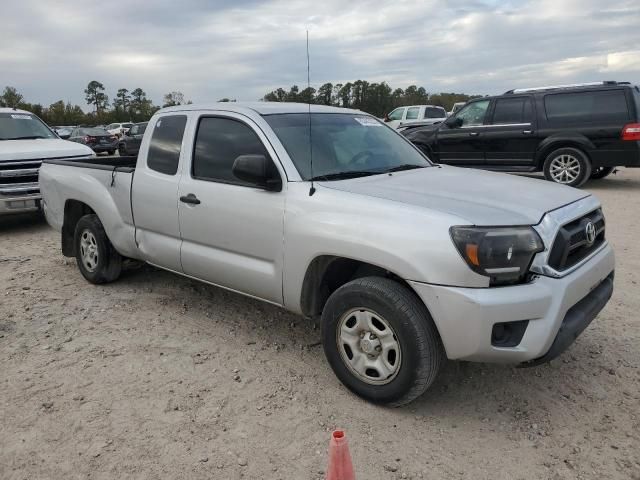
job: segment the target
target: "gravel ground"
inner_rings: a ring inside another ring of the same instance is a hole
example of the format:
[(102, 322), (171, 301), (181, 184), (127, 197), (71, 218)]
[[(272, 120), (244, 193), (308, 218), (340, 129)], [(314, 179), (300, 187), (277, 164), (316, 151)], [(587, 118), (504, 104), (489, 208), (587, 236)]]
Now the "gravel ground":
[(617, 253), (616, 290), (608, 306), (566, 354), (550, 364), (532, 369), (450, 361), (430, 391), (408, 407), (393, 410), (370, 405), (349, 393), (335, 378), (323, 357), (318, 328), (313, 323), (266, 304), (148, 267), (131, 266), (117, 283), (96, 287), (83, 280), (73, 260), (60, 255), (59, 236), (38, 217), (1, 218), (0, 224), (0, 479), (220, 478), (323, 479), (330, 430), (338, 426), (346, 429), (358, 478), (503, 479), (640, 479), (640, 322), (640, 247), (640, 170), (623, 170), (618, 175), (585, 185), (602, 199), (608, 221), (608, 236)]

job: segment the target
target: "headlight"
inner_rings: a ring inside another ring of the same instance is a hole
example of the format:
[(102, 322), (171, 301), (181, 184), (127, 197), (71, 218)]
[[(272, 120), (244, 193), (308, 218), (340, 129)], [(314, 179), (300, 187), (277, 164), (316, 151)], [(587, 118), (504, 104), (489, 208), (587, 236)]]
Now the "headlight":
[(515, 284), (524, 281), (528, 270), (535, 254), (543, 250), (544, 246), (539, 236), (532, 227), (451, 227), (450, 231), (452, 239), (458, 250), (466, 262), (473, 271), (490, 278), (490, 285), (502, 285)]

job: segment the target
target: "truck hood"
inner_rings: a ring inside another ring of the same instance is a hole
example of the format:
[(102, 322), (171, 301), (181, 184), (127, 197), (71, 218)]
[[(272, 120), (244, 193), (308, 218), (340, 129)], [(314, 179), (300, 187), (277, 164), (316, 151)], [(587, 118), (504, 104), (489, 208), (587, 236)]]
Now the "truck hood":
[(545, 213), (576, 201), (590, 195), (583, 191), (541, 180), (506, 174), (445, 166), (438, 166), (399, 172), (389, 175), (378, 175), (353, 179), (320, 183), (324, 187), (388, 200), (451, 214), (465, 220), (468, 224), (489, 226), (508, 225), (534, 225), (540, 222)]
[(89, 147), (76, 143), (59, 139), (34, 139), (32, 140), (6, 140), (0, 141), (0, 162), (5, 161), (56, 158), (62, 157), (85, 156), (92, 156), (93, 152)]

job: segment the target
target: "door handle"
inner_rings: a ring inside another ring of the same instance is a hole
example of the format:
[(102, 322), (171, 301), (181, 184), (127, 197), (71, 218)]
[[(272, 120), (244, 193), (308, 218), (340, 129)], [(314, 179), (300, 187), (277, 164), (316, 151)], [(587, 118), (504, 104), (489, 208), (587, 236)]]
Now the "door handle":
[(181, 196), (180, 199), (181, 202), (189, 204), (196, 205), (200, 204), (202, 202), (193, 194), (191, 193), (185, 196)]
[(479, 134), (479, 132), (469, 132), (469, 135), (472, 136), (478, 136)]
[(522, 133), (525, 134), (531, 134), (534, 132), (531, 130), (523, 130)]

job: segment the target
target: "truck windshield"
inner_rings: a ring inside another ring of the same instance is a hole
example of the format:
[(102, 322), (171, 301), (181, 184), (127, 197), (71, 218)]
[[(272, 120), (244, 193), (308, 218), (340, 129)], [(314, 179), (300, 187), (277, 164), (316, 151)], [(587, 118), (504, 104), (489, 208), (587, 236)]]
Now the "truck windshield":
[(38, 118), (33, 115), (21, 112), (2, 112), (0, 115), (0, 140), (44, 139), (51, 138), (57, 138), (53, 132)]
[[(294, 114), (274, 114), (263, 116), (279, 138), (303, 179), (329, 180), (377, 174), (407, 169), (427, 167), (432, 164), (405, 139), (376, 119), (366, 115), (351, 114), (298, 113)], [(311, 152), (313, 159), (313, 173), (310, 164)]]

